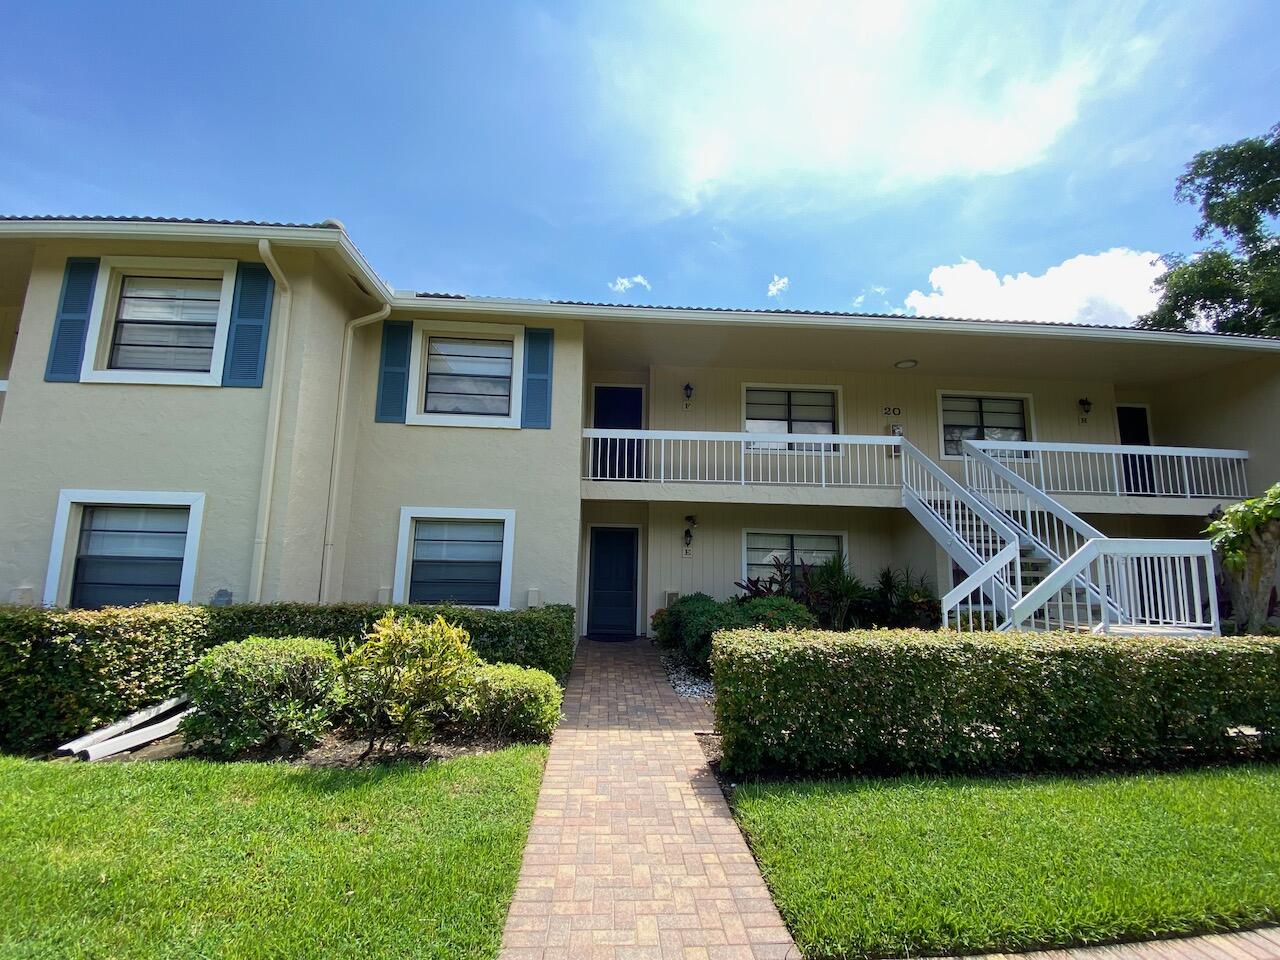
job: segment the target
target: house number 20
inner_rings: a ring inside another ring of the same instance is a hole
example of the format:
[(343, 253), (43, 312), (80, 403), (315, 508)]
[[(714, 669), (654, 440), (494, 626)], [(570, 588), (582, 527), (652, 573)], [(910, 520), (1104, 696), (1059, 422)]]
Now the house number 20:
[(896, 417), (902, 415), (902, 409), (897, 406), (886, 405), (882, 407), (882, 415)]

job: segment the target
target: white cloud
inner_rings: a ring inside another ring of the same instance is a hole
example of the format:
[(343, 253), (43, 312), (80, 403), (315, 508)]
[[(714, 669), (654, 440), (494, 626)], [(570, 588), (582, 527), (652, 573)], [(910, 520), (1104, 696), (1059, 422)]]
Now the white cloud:
[(617, 293), (625, 293), (630, 290), (633, 286), (643, 286), (648, 292), (652, 289), (648, 280), (641, 273), (630, 277), (619, 276), (614, 281), (607, 284), (608, 288)]
[(904, 299), (906, 308), (917, 315), (1130, 326), (1140, 315), (1153, 309), (1158, 299), (1152, 284), (1164, 269), (1154, 253), (1115, 247), (1102, 253), (1076, 255), (1036, 276), (1026, 273), (1000, 276), (975, 261), (963, 257), (959, 263), (935, 267), (929, 274), (930, 292), (913, 291)]
[(858, 295), (853, 298), (851, 307), (855, 310), (861, 309), (867, 303), (869, 295), (879, 299), (880, 303), (878, 308), (889, 309), (890, 305), (885, 298), (889, 288), (883, 285), (873, 284), (861, 290)]
[(773, 279), (768, 285), (767, 290), (767, 296), (771, 298), (775, 298), (788, 289), (790, 284), (789, 277), (774, 274)]
[(606, 4), (587, 25), (588, 42), (597, 72), (601, 132), (627, 144), (628, 169), (652, 182), (687, 209), (744, 190), (765, 204), (819, 191), (859, 197), (951, 177), (1008, 173), (1040, 162), (1089, 103), (1133, 82), (1159, 54), (1169, 25), (1143, 14), (1139, 0), (1084, 0), (1070, 6), (934, 3), (923, 0), (796, 0), (784, 10), (766, 0), (714, 0), (693, 4), (677, 0), (656, 0), (634, 10)]

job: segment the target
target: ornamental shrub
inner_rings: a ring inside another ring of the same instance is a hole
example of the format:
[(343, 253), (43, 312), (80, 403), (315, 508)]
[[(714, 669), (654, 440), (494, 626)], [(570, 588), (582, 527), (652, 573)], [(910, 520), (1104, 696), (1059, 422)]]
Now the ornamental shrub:
[(1243, 756), (1280, 757), (1280, 639), (1127, 637), (1070, 634), (958, 633), (909, 630), (775, 633), (759, 630), (740, 630), (716, 635), (712, 660), (717, 731), (722, 735), (725, 771), (737, 774), (771, 771), (804, 774), (1071, 770), (1220, 761)]
[(388, 612), (374, 624), (362, 643), (346, 654), (340, 666), (346, 713), (354, 728), (368, 740), (368, 754), (380, 743), (421, 743), (428, 739), (436, 724), (447, 715), (449, 708), (464, 697), (469, 676), (479, 663), (466, 631), (438, 615), (428, 624), (413, 616)]
[(390, 607), (372, 604), (323, 605), (284, 603), (217, 607), (165, 604), (95, 610), (52, 610), (0, 605), (0, 751), (37, 753), (176, 694), (191, 664), (208, 648), (253, 637), (309, 636), (329, 641), (339, 650), (357, 644), (378, 618), (391, 609), (430, 621), (438, 614), (469, 632), (473, 648), (487, 660), (537, 667), (563, 680), (571, 667), (576, 640), (573, 607), (558, 605), (515, 611), (487, 610), (447, 605)]
[(312, 638), (252, 638), (222, 645), (207, 651), (189, 671), (183, 686), (197, 712), (183, 719), (181, 729), (187, 739), (215, 756), (229, 757), (255, 747), (269, 747), (286, 752), (313, 746), (331, 726), (338, 706), (338, 659), (330, 642)]
[(761, 597), (737, 601), (749, 624), (770, 630), (804, 629), (818, 626), (817, 618), (809, 608), (793, 598), (781, 596)]
[(552, 676), (544, 671), (505, 664), (480, 664), (471, 671), (457, 709), (457, 719), (469, 730), (504, 741), (543, 742), (549, 740), (561, 716), (562, 690)]

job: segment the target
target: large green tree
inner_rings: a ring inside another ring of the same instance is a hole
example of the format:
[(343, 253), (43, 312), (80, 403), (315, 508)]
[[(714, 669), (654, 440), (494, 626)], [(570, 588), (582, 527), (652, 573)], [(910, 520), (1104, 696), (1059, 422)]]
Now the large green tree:
[(1264, 135), (1245, 139), (1196, 154), (1177, 183), (1175, 195), (1179, 201), (1197, 204), (1202, 218), (1194, 236), (1211, 242), (1207, 249), (1189, 257), (1172, 255), (1164, 258), (1169, 269), (1156, 280), (1162, 298), (1154, 311), (1138, 319), (1138, 326), (1157, 329), (1209, 328), (1221, 332), (1280, 335), (1280, 239), (1275, 231), (1280, 213), (1280, 123)]

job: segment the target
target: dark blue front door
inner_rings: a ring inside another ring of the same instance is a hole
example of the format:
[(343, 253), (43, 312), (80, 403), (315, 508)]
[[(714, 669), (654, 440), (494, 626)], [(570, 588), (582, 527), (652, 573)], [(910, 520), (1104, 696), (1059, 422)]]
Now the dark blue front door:
[[(643, 428), (643, 389), (639, 387), (602, 385), (594, 387), (594, 400), (593, 427), (622, 430), (639, 430)], [(593, 476), (602, 479), (644, 479), (644, 441), (633, 439), (601, 438), (593, 443)]]
[(611, 640), (630, 639), (636, 635), (638, 551), (638, 531), (633, 528), (596, 527), (591, 529), (587, 633), (593, 639)]

